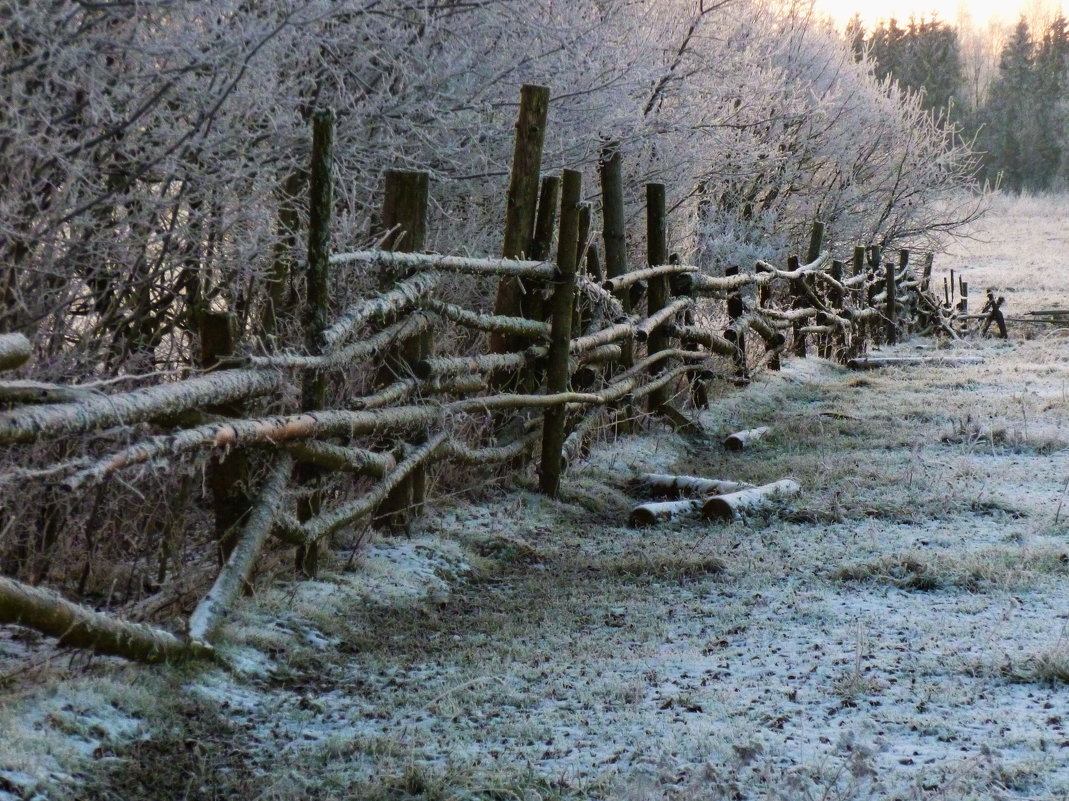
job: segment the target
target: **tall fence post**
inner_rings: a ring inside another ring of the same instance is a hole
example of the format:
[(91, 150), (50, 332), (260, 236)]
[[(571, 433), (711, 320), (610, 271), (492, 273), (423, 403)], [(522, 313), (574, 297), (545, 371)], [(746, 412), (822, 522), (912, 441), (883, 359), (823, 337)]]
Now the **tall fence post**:
[[(623, 180), (622, 175), (622, 157), (617, 142), (609, 142), (603, 149), (599, 165), (602, 194), (603, 218), (603, 234), (605, 253), (605, 274), (608, 279), (618, 278), (628, 271), (627, 263)], [(626, 370), (633, 366), (633, 342), (626, 339), (622, 344), (621, 366)], [(631, 313), (630, 292), (624, 291), (619, 294), (619, 299), (625, 313)]]
[[(833, 286), (828, 295), (830, 306), (837, 315), (841, 315), (844, 304), (844, 293), (841, 287), (844, 279), (845, 265), (842, 260), (833, 260), (830, 272), (832, 279), (837, 282), (839, 286)], [(843, 328), (837, 326), (837, 332), (829, 336), (826, 358), (841, 359), (846, 347), (845, 338), (845, 332)]]
[[(869, 245), (868, 250), (868, 265), (871, 270), (867, 293), (867, 302), (870, 307), (876, 308), (876, 297), (879, 293), (879, 286), (885, 277), (878, 274), (882, 263), (882, 253), (880, 245)], [(874, 344), (878, 344), (880, 340), (880, 327), (875, 319), (868, 329), (870, 341)]]
[[(757, 309), (767, 309), (772, 301), (772, 286), (771, 281), (767, 281), (758, 285), (757, 292)], [(781, 361), (780, 352), (782, 349), (782, 342), (777, 346), (773, 346), (766, 340), (766, 352), (774, 347), (774, 352), (768, 357), (767, 364), (769, 371), (779, 371), (781, 368)]]
[[(657, 183), (647, 183), (646, 188), (647, 210), (647, 261), (650, 267), (668, 264), (666, 194), (665, 185)], [(649, 279), (647, 293), (647, 316), (651, 316), (662, 309), (668, 302), (668, 279), (662, 276)], [(667, 348), (668, 340), (662, 326), (649, 333), (647, 344), (647, 354), (652, 355)], [(665, 385), (650, 393), (648, 401), (648, 412), (655, 413), (668, 402), (670, 389)], [(662, 360), (649, 367), (650, 374), (653, 378), (665, 368)]]
[[(524, 85), (521, 89), (520, 108), (516, 126), (516, 133), (507, 199), (504, 238), (502, 253), (504, 258), (519, 258), (531, 252), (537, 208), (542, 158), (550, 92), (548, 86)], [(494, 310), (495, 315), (521, 316), (523, 309), (523, 289), (519, 278), (509, 277), (501, 280), (498, 286)], [(491, 352), (502, 353), (518, 350), (526, 345), (521, 341), (515, 341), (508, 335), (494, 332), (490, 335)]]
[[(226, 561), (236, 542), (241, 529), (252, 508), (254, 500), (249, 487), (249, 462), (247, 452), (241, 448), (235, 448), (222, 455), (213, 452), (209, 459), (206, 474), (214, 516), (214, 528), (221, 563)], [(204, 370), (227, 369), (227, 358), (234, 356), (236, 347), (233, 314), (206, 310), (199, 313), (200, 351), (200, 365)], [(206, 411), (236, 418), (245, 417), (245, 404), (239, 400), (212, 406)]]
[(826, 228), (825, 223), (821, 221), (814, 221), (811, 230), (811, 234), (809, 246), (807, 252), (806, 263), (810, 264), (817, 260), (821, 254)]
[[(803, 359), (807, 356), (806, 335), (802, 330), (805, 321), (794, 321), (792, 325), (792, 346), (791, 351), (793, 355)], [(803, 277), (789, 279), (789, 292), (791, 300), (790, 307), (793, 310), (804, 308), (806, 303), (806, 296)], [(796, 255), (788, 256), (787, 269), (792, 272), (798, 270), (801, 265)]]
[[(389, 232), (383, 242), (383, 249), (398, 252), (419, 252), (425, 249), (429, 195), (429, 175), (424, 172), (388, 171), (385, 176), (385, 182), (381, 221), (383, 232)], [(412, 470), (389, 494), (376, 511), (373, 518), (376, 525), (391, 527), (403, 526), (421, 509), (425, 499), (426, 485), (426, 467), (422, 464)], [(385, 368), (391, 380), (396, 374), (412, 376), (414, 366), (431, 355), (431, 335), (428, 330), (397, 343)], [(402, 277), (387, 269), (381, 277), (382, 289), (387, 289)], [(423, 444), (427, 438), (427, 430), (421, 430), (414, 439), (414, 444)], [(394, 320), (386, 319), (386, 325), (391, 324)]]
[[(535, 226), (530, 255), (531, 260), (541, 261), (548, 258), (552, 244), (554, 227), (556, 222), (556, 212), (559, 200), (560, 188), (560, 178), (556, 176), (544, 176), (541, 181)], [(544, 316), (533, 319), (542, 319)]]
[[(897, 330), (897, 290), (896, 277), (897, 271), (895, 263), (888, 259), (885, 264), (885, 337), (888, 344), (894, 344), (898, 341)], [(908, 263), (908, 251), (905, 257)]]
[[(744, 304), (741, 291), (735, 291), (728, 294), (726, 302), (726, 308), (729, 321), (729, 327), (725, 333), (725, 338), (736, 346), (733, 360), (737, 379), (744, 381), (747, 377), (747, 363), (745, 330), (738, 330), (736, 326), (737, 322), (744, 314)], [(736, 266), (729, 266), (724, 269), (725, 276), (733, 276), (740, 274), (740, 268)]]
[[(333, 110), (318, 110), (313, 117), (313, 135), (309, 185), (309, 226), (306, 277), (306, 299), (302, 317), (306, 349), (310, 355), (320, 355), (324, 348), (322, 333), (327, 328), (329, 305), (329, 270), (330, 236), (333, 195), (332, 163), (335, 116)], [(301, 411), (310, 411), (322, 408), (326, 400), (327, 377), (321, 370), (308, 370), (303, 374), (301, 392)], [(298, 547), (296, 557), (297, 571), (308, 576), (315, 576), (318, 565), (318, 544), (313, 544)], [(318, 490), (304, 493), (298, 501), (298, 520), (303, 522), (317, 515), (321, 509), (322, 496)], [(321, 472), (319, 468), (303, 462), (297, 469), (297, 481), (307, 488), (317, 483)]]
[[(551, 318), (551, 338), (548, 357), (546, 394), (555, 394), (567, 391), (570, 377), (569, 352), (571, 335), (577, 262), (577, 241), (579, 230), (579, 209), (582, 187), (582, 174), (573, 170), (564, 170), (562, 180), (560, 228), (557, 259), (558, 271), (550, 304)], [(558, 494), (563, 463), (563, 449), (568, 408), (563, 404), (547, 408), (544, 415), (540, 470), (540, 491), (554, 498)]]

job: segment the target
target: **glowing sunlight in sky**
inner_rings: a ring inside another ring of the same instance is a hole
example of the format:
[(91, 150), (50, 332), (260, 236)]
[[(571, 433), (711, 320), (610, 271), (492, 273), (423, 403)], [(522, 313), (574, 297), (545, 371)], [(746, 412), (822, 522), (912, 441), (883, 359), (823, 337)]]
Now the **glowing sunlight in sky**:
[(974, 26), (985, 27), (989, 21), (997, 20), (1009, 24), (1014, 24), (1022, 13), (1029, 19), (1040, 17), (1052, 18), (1059, 8), (1059, 3), (1040, 0), (975, 0), (966, 3), (959, 0), (815, 0), (816, 9), (819, 14), (831, 16), (841, 28), (857, 11), (866, 27), (871, 27), (880, 20), (896, 19), (900, 25), (907, 23), (911, 16), (931, 18), (935, 13), (941, 21), (954, 23), (966, 13)]

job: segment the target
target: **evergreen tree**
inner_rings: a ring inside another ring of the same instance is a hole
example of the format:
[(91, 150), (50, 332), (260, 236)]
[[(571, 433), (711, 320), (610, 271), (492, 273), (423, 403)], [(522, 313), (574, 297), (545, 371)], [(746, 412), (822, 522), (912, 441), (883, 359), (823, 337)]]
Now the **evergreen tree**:
[(949, 119), (951, 109), (960, 93), (963, 80), (963, 70), (959, 45), (956, 31), (936, 18), (911, 19), (906, 28), (901, 28), (894, 19), (877, 27), (867, 42), (869, 55), (873, 59), (875, 73), (880, 78), (893, 77), (903, 88), (921, 93), (923, 105), (941, 119)]
[(1064, 178), (1063, 157), (1065, 146), (1065, 130), (1067, 122), (1063, 99), (1067, 90), (1067, 66), (1069, 62), (1069, 23), (1063, 15), (1059, 14), (1050, 25), (1036, 51), (1034, 67), (1034, 85), (1036, 102), (1034, 106), (1036, 133), (1037, 137), (1035, 159), (1039, 176), (1044, 182), (1043, 188), (1050, 188)]
[(1024, 189), (1038, 188), (1042, 178), (1036, 154), (1039, 138), (1036, 120), (1036, 85), (1034, 69), (1035, 51), (1027, 22), (1022, 17), (1001, 54), (998, 74), (992, 85), (982, 116), (981, 145), (986, 154), (986, 178), (990, 180), (998, 179), (1005, 188), (1018, 192)]

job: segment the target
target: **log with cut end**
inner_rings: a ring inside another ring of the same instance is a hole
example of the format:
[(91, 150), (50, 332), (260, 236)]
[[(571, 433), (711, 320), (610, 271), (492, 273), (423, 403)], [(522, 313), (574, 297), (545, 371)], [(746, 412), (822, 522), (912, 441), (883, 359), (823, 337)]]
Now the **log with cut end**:
[(629, 520), (629, 525), (636, 527), (648, 526), (681, 518), (696, 517), (702, 509), (704, 501), (697, 499), (682, 500), (659, 502), (652, 502), (639, 505), (632, 509)]
[(727, 449), (735, 451), (742, 450), (754, 442), (760, 439), (768, 433), (771, 428), (764, 426), (732, 433), (724, 441), (724, 445)]
[(207, 643), (213, 640), (233, 604), (249, 581), (256, 561), (266, 541), (279, 509), (286, 498), (285, 490), (293, 465), (293, 458), (284, 452), (278, 458), (262, 489), (260, 498), (251, 511), (242, 534), (216, 579), (211, 589), (198, 605), (191, 616), (188, 625), (189, 639), (195, 643)]
[(639, 475), (638, 480), (642, 487), (658, 495), (673, 497), (704, 495), (718, 495), (735, 492), (744, 489), (751, 488), (755, 485), (743, 482), (666, 474), (644, 473)]
[(800, 493), (802, 487), (795, 481), (788, 478), (772, 483), (712, 497), (705, 501), (702, 511), (703, 518), (714, 520), (733, 520), (738, 518), (741, 514), (761, 508), (777, 498), (792, 496)]
[(31, 343), (22, 333), (0, 335), (0, 371), (10, 370), (20, 366), (30, 359), (32, 350)]
[(984, 358), (979, 356), (887, 356), (885, 357), (870, 357), (851, 359), (847, 361), (847, 368), (855, 370), (867, 370), (891, 367), (922, 366), (931, 367), (950, 367), (980, 364), (984, 362)]

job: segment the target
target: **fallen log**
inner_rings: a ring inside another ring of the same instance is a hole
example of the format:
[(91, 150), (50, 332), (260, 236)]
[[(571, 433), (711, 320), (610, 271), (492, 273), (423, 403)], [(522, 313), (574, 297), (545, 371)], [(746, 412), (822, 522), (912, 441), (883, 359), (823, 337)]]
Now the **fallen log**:
[(424, 307), (439, 314), (448, 319), (459, 324), (479, 330), (542, 340), (549, 340), (549, 325), (543, 322), (524, 318), (477, 313), (433, 298), (426, 298), (423, 302)]
[(397, 466), (397, 458), (392, 452), (380, 452), (348, 446), (341, 446), (313, 440), (288, 443), (283, 447), (299, 461), (313, 464), (326, 470), (355, 473), (376, 478), (381, 478)]
[(733, 451), (737, 451), (742, 450), (750, 444), (758, 440), (768, 433), (770, 429), (768, 426), (764, 426), (733, 433), (726, 437), (723, 443), (726, 448)]
[(17, 404), (44, 404), (77, 402), (94, 398), (102, 397), (104, 393), (75, 385), (69, 386), (26, 380), (13, 380), (0, 384), (0, 403)]
[(744, 513), (756, 510), (779, 498), (796, 495), (802, 490), (800, 486), (795, 480), (785, 479), (772, 483), (712, 497), (705, 501), (702, 510), (702, 517), (712, 520), (736, 520)]
[(662, 308), (647, 318), (639, 322), (635, 330), (635, 339), (639, 342), (646, 342), (654, 331), (665, 324), (676, 315), (692, 307), (694, 301), (688, 297), (683, 297), (675, 300)]
[(400, 482), (415, 469), (436, 455), (447, 441), (449, 435), (445, 431), (431, 437), (431, 438), (408, 456), (375, 487), (363, 497), (306, 521), (301, 525), (299, 535), (306, 544), (314, 543), (346, 526), (372, 514), (379, 505)]
[(409, 316), (397, 323), (367, 338), (342, 348), (330, 351), (320, 355), (311, 355), (295, 353), (283, 353), (266, 356), (249, 356), (247, 362), (250, 366), (260, 368), (285, 368), (327, 370), (351, 369), (355, 363), (379, 356), (383, 350), (392, 347), (398, 342), (408, 339), (430, 329), (430, 321), (426, 315), (417, 313)]
[[(437, 288), (442, 278), (436, 273), (418, 274), (412, 278), (396, 285), (390, 290), (372, 298), (360, 301), (346, 309), (331, 327), (322, 332), (321, 339), (327, 349), (333, 348), (353, 331), (375, 317), (384, 317), (404, 311), (415, 305), (423, 298)], [(409, 255), (397, 253), (397, 256)]]
[(550, 262), (496, 258), (476, 258), (376, 250), (334, 254), (330, 258), (331, 265), (359, 264), (373, 264), (385, 267), (407, 268), (416, 270), (454, 272), (475, 275), (509, 276), (547, 280), (552, 280), (557, 274), (556, 265)]
[(869, 370), (890, 367), (922, 366), (927, 367), (950, 367), (980, 364), (984, 362), (984, 358), (980, 356), (933, 356), (929, 357), (917, 356), (888, 356), (884, 357), (866, 357), (847, 360), (847, 368), (854, 370)]
[(248, 370), (225, 370), (183, 381), (168, 383), (128, 392), (89, 398), (75, 402), (26, 407), (0, 414), (0, 442), (10, 443), (35, 441), (39, 438), (66, 436), (122, 425), (130, 425), (180, 413), (185, 411), (279, 391), (285, 384), (282, 374), (274, 371)]
[(633, 527), (643, 527), (682, 518), (697, 517), (703, 507), (704, 501), (700, 499), (688, 499), (684, 500), (657, 502), (651, 502), (639, 505), (632, 509), (629, 519), (629, 525)]
[(643, 473), (638, 476), (637, 483), (645, 489), (656, 494), (668, 497), (677, 497), (689, 495), (720, 495), (754, 487), (754, 485), (743, 482), (703, 478), (691, 476), (649, 473)]
[(252, 508), (240, 538), (234, 547), (207, 595), (200, 602), (188, 621), (188, 638), (195, 643), (208, 643), (212, 641), (234, 602), (248, 583), (256, 560), (266, 541), (278, 511), (286, 495), (285, 491), (293, 466), (293, 458), (283, 451), (262, 487), (259, 500)]
[(498, 370), (519, 369), (547, 356), (548, 350), (540, 346), (532, 346), (524, 351), (513, 353), (492, 354), (469, 357), (433, 357), (420, 360), (414, 365), (413, 370), (416, 376), (424, 380), (462, 374), (488, 373)]
[(695, 326), (672, 326), (667, 329), (670, 336), (678, 337), (682, 340), (690, 340), (699, 344), (720, 355), (733, 356), (737, 354), (738, 350), (737, 346), (727, 339), (707, 329)]
[(91, 650), (97, 654), (112, 655), (143, 662), (179, 661), (212, 655), (212, 649), (202, 644), (188, 642), (167, 631), (144, 624), (122, 621), (71, 602), (50, 590), (26, 585), (6, 577), (0, 577), (0, 622), (20, 625), (58, 639), (60, 645)]
[(30, 342), (22, 333), (0, 335), (0, 371), (5, 371), (17, 368), (29, 360), (32, 352), (32, 347)]
[(666, 265), (658, 265), (628, 272), (602, 282), (602, 286), (607, 292), (615, 293), (647, 279), (685, 273), (695, 273), (700, 269), (696, 266), (677, 264), (668, 264)]
[(592, 334), (572, 339), (569, 346), (570, 353), (574, 355), (580, 354), (601, 346), (634, 336), (636, 329), (635, 324), (629, 321), (619, 323)]

